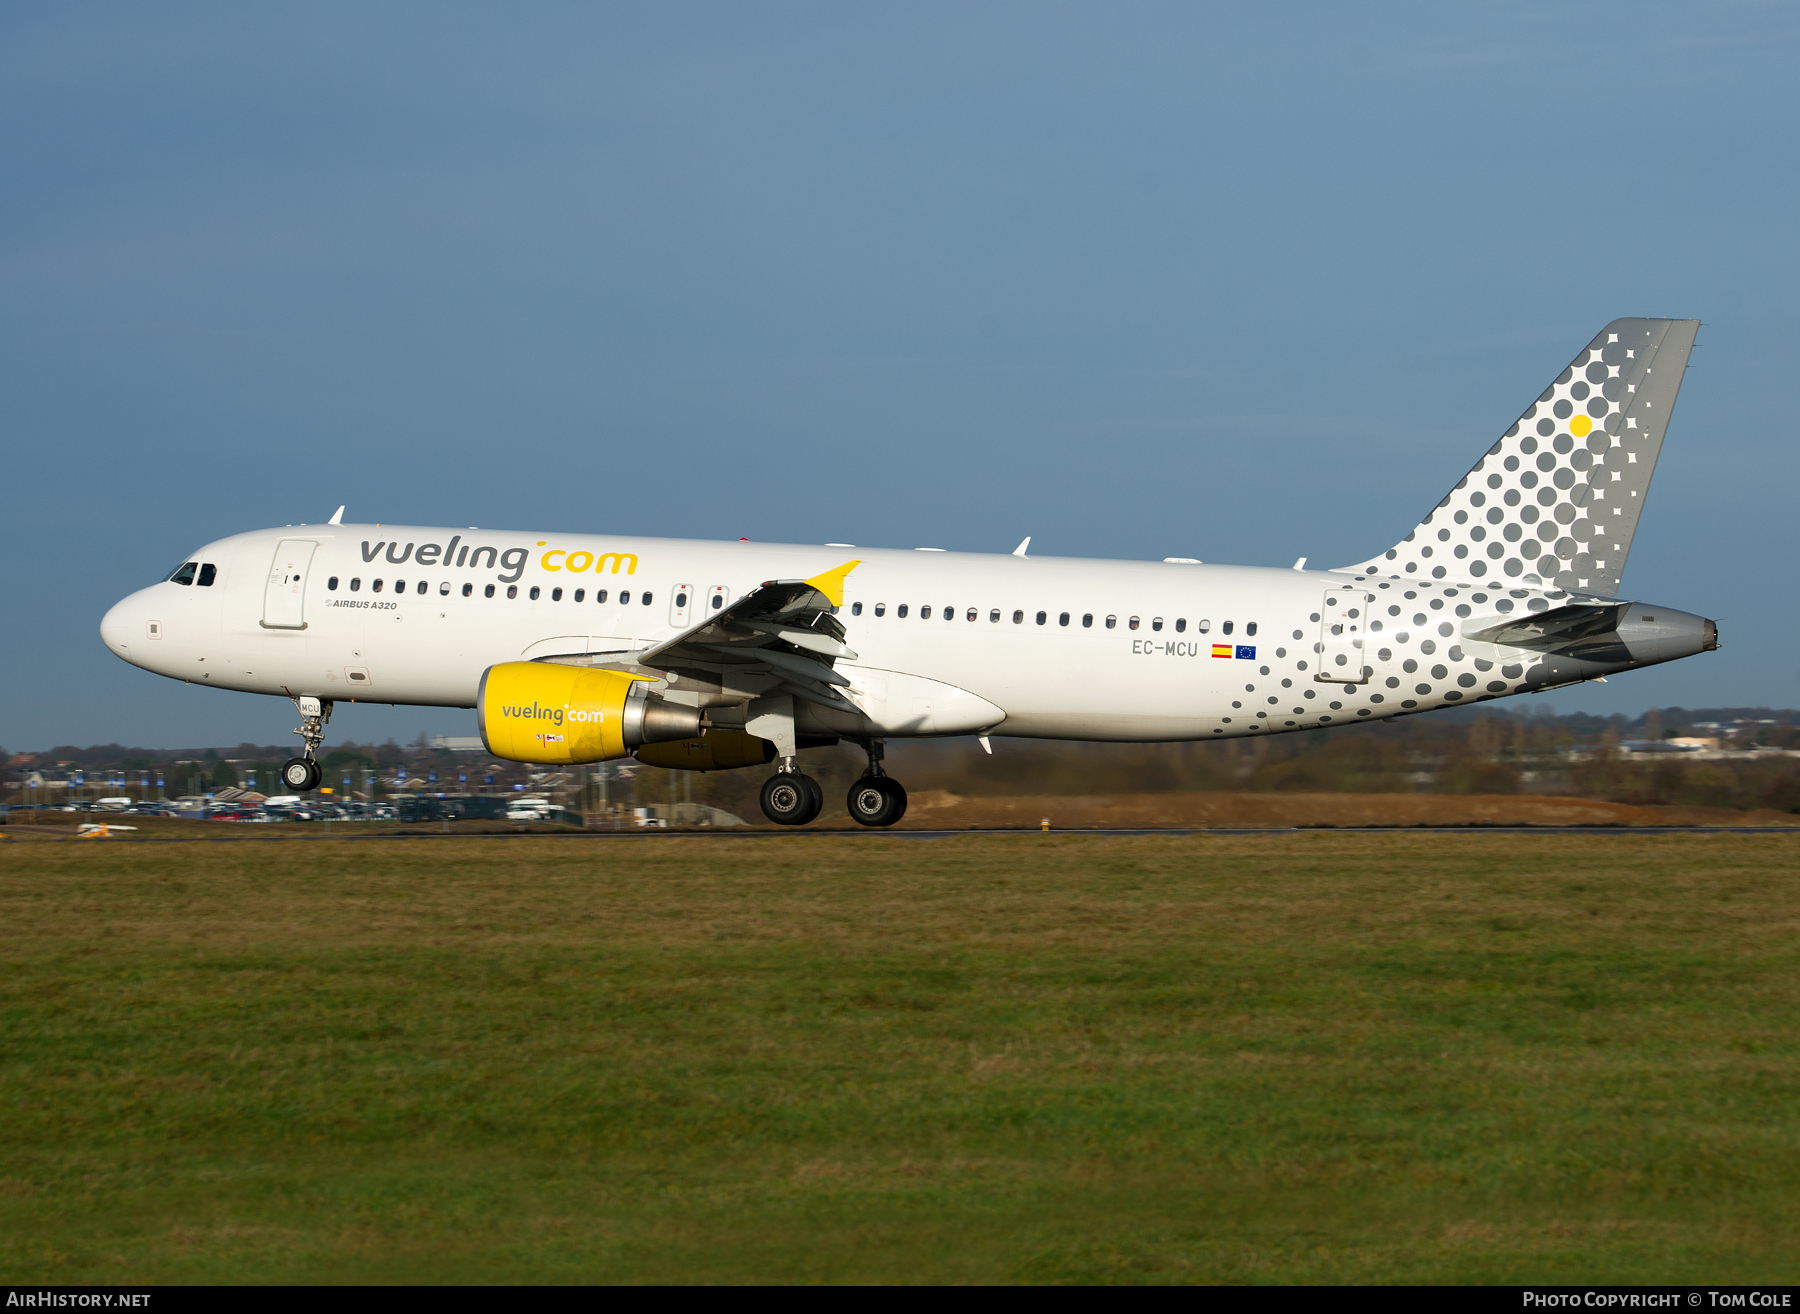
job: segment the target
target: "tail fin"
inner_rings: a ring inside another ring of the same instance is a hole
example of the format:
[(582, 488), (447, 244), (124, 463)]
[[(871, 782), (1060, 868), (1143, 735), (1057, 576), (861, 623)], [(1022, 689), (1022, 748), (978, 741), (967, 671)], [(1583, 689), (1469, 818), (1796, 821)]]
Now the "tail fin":
[(1608, 324), (1411, 534), (1380, 557), (1348, 569), (1375, 574), (1547, 585), (1616, 597), (1641, 511), (1699, 324), (1697, 320), (1621, 319)]

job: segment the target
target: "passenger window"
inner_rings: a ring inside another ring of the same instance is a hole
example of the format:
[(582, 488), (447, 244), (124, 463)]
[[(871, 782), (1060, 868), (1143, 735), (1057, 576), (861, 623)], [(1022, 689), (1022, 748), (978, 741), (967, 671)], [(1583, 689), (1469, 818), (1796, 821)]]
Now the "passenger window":
[(1115, 615), (1108, 615), (1105, 619), (1105, 628), (1110, 629), (1116, 628), (1117, 618)]
[(722, 608), (724, 600), (722, 594), (714, 594), (711, 599), (710, 605), (712, 609), (717, 610)]
[(199, 587), (211, 587), (216, 579), (216, 566), (211, 563), (204, 563), (200, 568), (199, 574), (196, 582)]
[(644, 591), (641, 596), (642, 605), (651, 605), (653, 599), (651, 591)]
[(930, 619), (932, 612), (931, 605), (927, 604), (920, 607), (920, 617), (923, 619)]
[(361, 586), (361, 581), (359, 577), (352, 577), (349, 582), (349, 591), (354, 592), (359, 591)]
[(420, 580), (417, 584), (415, 590), (417, 594), (424, 595), (428, 593), (429, 589), (428, 581)]
[(1036, 624), (1042, 626), (1046, 624), (1047, 620), (1047, 613), (1043, 611), (1038, 611), (1035, 618)]
[(1209, 619), (1202, 619), (1197, 622), (1196, 626), (1197, 632), (1204, 634), (1210, 632), (1211, 627), (1211, 623)]
[(688, 600), (686, 592), (678, 592), (675, 601), (676, 608), (686, 608)]
[(978, 611), (974, 608), (969, 608), (966, 614), (966, 620), (969, 622), (975, 622), (978, 618)]
[(1128, 621), (1128, 628), (1133, 631), (1140, 629), (1140, 618), (1136, 616), (1131, 616)]
[(551, 601), (561, 601), (563, 596), (563, 591), (561, 587), (552, 588), (551, 597)]
[(608, 590), (600, 589), (595, 591), (595, 600), (597, 604), (606, 604), (608, 597)]
[(371, 587), (371, 591), (377, 593), (381, 592), (383, 588), (383, 581), (378, 578), (372, 581)]
[(507, 588), (507, 593), (506, 595), (508, 599), (516, 599), (518, 595), (518, 589), (516, 585), (509, 585)]
[(1070, 613), (1060, 613), (1059, 620), (1059, 625), (1066, 628), (1070, 623), (1071, 618)]
[(860, 616), (862, 613), (863, 605), (860, 601), (852, 604), (851, 613), (854, 616)]
[(173, 582), (185, 586), (190, 586), (193, 582), (199, 563), (188, 562), (177, 568), (169, 578)]
[(907, 617), (909, 609), (907, 604), (900, 604), (897, 608), (896, 614), (898, 618), (903, 618)]
[(440, 584), (439, 591), (440, 596), (448, 596), (451, 592), (451, 585), (449, 581), (445, 581)]
[(474, 585), (471, 583), (466, 583), (462, 586), (461, 595), (466, 598), (472, 596)]
[(1159, 617), (1153, 617), (1151, 623), (1152, 630), (1156, 632), (1161, 632), (1163, 625), (1163, 618)]
[(1251, 622), (1246, 624), (1246, 636), (1254, 637), (1258, 631), (1258, 627), (1256, 622)]
[(874, 608), (874, 615), (877, 617), (884, 617), (886, 610), (886, 603), (877, 603)]
[(631, 600), (631, 594), (629, 590), (621, 590), (618, 596), (618, 600), (621, 605), (629, 604)]
[(1014, 624), (1022, 624), (1024, 620), (1024, 614), (1022, 610), (1015, 610), (1012, 616), (1012, 620)]
[(583, 602), (585, 598), (585, 589), (578, 588), (573, 591), (572, 600), (577, 603)]
[(394, 587), (394, 591), (399, 594), (405, 594), (407, 587), (406, 580), (396, 580)]
[(327, 586), (328, 591), (336, 591), (338, 587), (339, 579), (335, 576), (328, 577)]
[(495, 585), (489, 584), (485, 586), (484, 595), (487, 598), (494, 598), (496, 590)]
[(990, 610), (990, 623), (999, 623), (1001, 619), (1001, 612), (997, 609)]
[(537, 586), (531, 586), (529, 592), (529, 600), (537, 601), (540, 596), (540, 588)]
[(1091, 628), (1094, 620), (1093, 613), (1083, 614), (1082, 623), (1083, 628)]
[(1186, 618), (1178, 618), (1175, 623), (1175, 632), (1180, 633), (1185, 632), (1187, 624)]
[(1228, 620), (1222, 623), (1221, 629), (1223, 634), (1228, 635), (1232, 634), (1234, 626), (1234, 622)]

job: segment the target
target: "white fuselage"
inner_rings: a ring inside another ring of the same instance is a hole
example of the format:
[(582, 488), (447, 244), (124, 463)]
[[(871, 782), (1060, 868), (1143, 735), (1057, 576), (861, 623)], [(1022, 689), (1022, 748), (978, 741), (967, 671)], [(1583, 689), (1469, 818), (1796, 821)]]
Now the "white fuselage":
[[(473, 707), (483, 671), (496, 663), (568, 654), (640, 652), (671, 639), (765, 581), (809, 579), (854, 559), (838, 614), (856, 657), (836, 664), (865, 720), (809, 709), (816, 730), (885, 735), (983, 733), (1018, 736), (1146, 741), (1206, 739), (1374, 719), (1541, 687), (1568, 675), (1540, 664), (1541, 654), (1470, 639), (1474, 632), (1559, 605), (1560, 591), (1281, 569), (391, 526), (331, 525), (248, 532), (211, 543), (192, 558), (213, 568), (211, 585), (162, 582), (133, 594), (107, 613), (101, 633), (117, 656), (162, 675), (234, 690), (345, 701)], [(1348, 670), (1346, 654), (1371, 669), (1366, 683), (1320, 682), (1319, 671)], [(742, 695), (724, 688), (698, 697), (720, 708)]]

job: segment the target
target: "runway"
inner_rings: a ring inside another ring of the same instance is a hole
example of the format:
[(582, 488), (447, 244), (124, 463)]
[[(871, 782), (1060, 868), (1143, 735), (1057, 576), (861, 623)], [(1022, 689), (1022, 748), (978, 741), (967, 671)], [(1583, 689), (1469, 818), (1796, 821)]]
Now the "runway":
[[(855, 837), (872, 839), (937, 840), (962, 837), (1045, 836), (1122, 837), (1245, 837), (1308, 834), (1387, 834), (1593, 836), (1800, 834), (1798, 826), (1465, 826), (1170, 828), (1064, 829), (1015, 828), (918, 830), (870, 830), (862, 828), (800, 828), (785, 830), (706, 828), (688, 830), (451, 832), (423, 829), (414, 833), (355, 834), (351, 833), (180, 836), (120, 835), (106, 838), (137, 844), (157, 843), (180, 844), (419, 841), (469, 839), (547, 839), (636, 842), (658, 839), (724, 838), (741, 841), (803, 837)], [(61, 827), (19, 827), (12, 829), (35, 837), (70, 841), (81, 838)]]

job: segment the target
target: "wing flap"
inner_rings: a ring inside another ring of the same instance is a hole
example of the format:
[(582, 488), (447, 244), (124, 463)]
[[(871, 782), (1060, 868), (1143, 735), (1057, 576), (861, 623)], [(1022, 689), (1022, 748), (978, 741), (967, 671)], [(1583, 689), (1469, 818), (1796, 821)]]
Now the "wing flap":
[(721, 609), (700, 626), (632, 656), (634, 663), (647, 667), (687, 665), (764, 673), (775, 677), (799, 696), (835, 710), (857, 710), (832, 686), (847, 687), (850, 682), (831, 668), (837, 658), (854, 660), (856, 655), (844, 642), (846, 631), (833, 612), (842, 602), (844, 579), (860, 561), (853, 561), (808, 580), (770, 580)]

